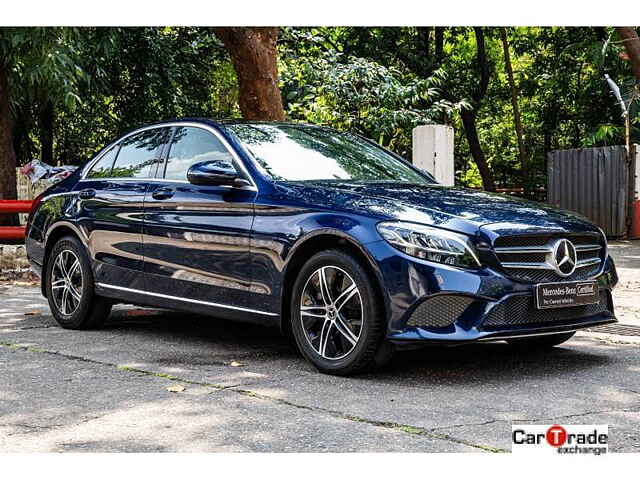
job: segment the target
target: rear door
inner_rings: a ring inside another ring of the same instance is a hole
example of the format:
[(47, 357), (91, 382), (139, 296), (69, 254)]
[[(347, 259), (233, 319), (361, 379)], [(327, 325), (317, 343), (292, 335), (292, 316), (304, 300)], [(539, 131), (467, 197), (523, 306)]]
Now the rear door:
[(102, 156), (88, 172), (85, 178), (78, 183), (79, 206), (82, 213), (79, 220), (89, 239), (88, 247), (93, 260), (96, 282), (109, 286), (133, 288), (144, 288), (142, 245), (143, 203), (146, 190), (155, 173), (161, 160), (160, 156), (163, 147), (168, 140), (169, 129), (165, 127), (145, 130), (126, 137)]
[(202, 305), (213, 304), (234, 310), (250, 306), (248, 294), (251, 281), (250, 240), (256, 191), (255, 187), (206, 186), (189, 184), (186, 174), (189, 167), (198, 162), (223, 159), (232, 162), (241, 173), (238, 161), (223, 138), (212, 130), (195, 126), (179, 126), (174, 128), (167, 152), (165, 165), (157, 175), (163, 180), (154, 182), (147, 192), (145, 199), (145, 220), (143, 228), (144, 268), (147, 281), (147, 290), (158, 295)]

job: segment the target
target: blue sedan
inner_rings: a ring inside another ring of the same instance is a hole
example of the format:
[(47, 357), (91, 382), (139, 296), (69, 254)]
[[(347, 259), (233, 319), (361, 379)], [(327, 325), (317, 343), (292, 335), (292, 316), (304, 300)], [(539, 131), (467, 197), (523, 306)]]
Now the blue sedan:
[(294, 338), (301, 353), (322, 372), (343, 376), (385, 364), (396, 350), (414, 348), (430, 343), (457, 345), (473, 342), (506, 340), (517, 348), (547, 348), (568, 340), (576, 330), (615, 322), (611, 291), (618, 279), (602, 231), (585, 219), (535, 203), (483, 192), (442, 186), (403, 159), (360, 136), (311, 125), (191, 119), (154, 124), (132, 131), (110, 144), (69, 177), (37, 198), (27, 226), (27, 253), (33, 269), (42, 277), (42, 290), (59, 325), (72, 329), (99, 328), (115, 303), (132, 303), (207, 314), (217, 318), (275, 325)]

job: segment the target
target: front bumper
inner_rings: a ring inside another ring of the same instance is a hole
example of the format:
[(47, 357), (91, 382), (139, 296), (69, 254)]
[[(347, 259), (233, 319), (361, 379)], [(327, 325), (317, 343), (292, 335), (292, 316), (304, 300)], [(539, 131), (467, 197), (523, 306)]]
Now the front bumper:
[[(477, 271), (470, 271), (421, 260), (405, 255), (381, 240), (367, 245), (370, 254), (376, 260), (385, 292), (385, 304), (389, 319), (387, 338), (397, 344), (407, 346), (414, 343), (442, 343), (450, 345), (568, 332), (616, 322), (610, 293), (618, 281), (614, 263), (609, 256), (604, 263), (603, 267), (596, 277), (601, 299), (601, 304), (588, 307), (571, 307), (541, 311), (533, 307), (533, 284), (515, 281), (496, 269), (484, 268)], [(446, 315), (442, 314), (442, 306), (447, 306)]]

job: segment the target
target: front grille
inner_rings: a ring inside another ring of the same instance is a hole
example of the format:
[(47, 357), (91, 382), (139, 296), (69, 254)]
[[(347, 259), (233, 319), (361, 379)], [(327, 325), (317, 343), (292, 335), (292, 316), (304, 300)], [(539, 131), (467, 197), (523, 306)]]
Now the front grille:
[(438, 295), (426, 300), (417, 307), (410, 316), (406, 326), (430, 328), (443, 328), (451, 325), (467, 310), (474, 300), (469, 297), (454, 295)]
[[(498, 237), (494, 243), (494, 251), (501, 266), (507, 275), (515, 280), (534, 283), (586, 280), (595, 276), (599, 271), (605, 259), (606, 246), (604, 238), (599, 234), (560, 235), (527, 235)], [(553, 266), (553, 247), (555, 242), (561, 238), (565, 238), (571, 241), (577, 250), (577, 265), (575, 271), (569, 276), (563, 276), (557, 273)]]
[(537, 263), (541, 263), (545, 261), (546, 257), (546, 253), (502, 253), (498, 255), (501, 262), (516, 262)]
[(578, 281), (590, 279), (598, 273), (599, 269), (599, 265), (590, 268), (578, 269), (569, 277), (563, 277), (552, 271), (546, 270), (523, 270), (516, 273), (509, 272), (510, 276), (519, 280), (534, 283), (561, 282), (568, 281)]
[(496, 247), (543, 246), (553, 239), (562, 238), (568, 238), (575, 244), (588, 244), (588, 243), (600, 240), (600, 235), (595, 233), (593, 234), (573, 234), (561, 236), (549, 234), (537, 235), (528, 235), (506, 236), (500, 237), (495, 240), (494, 245)]
[(599, 303), (595, 304), (553, 309), (537, 309), (534, 304), (534, 297), (527, 295), (512, 296), (493, 308), (483, 323), (483, 327), (502, 327), (524, 325), (547, 324), (558, 322), (565, 322), (607, 313), (613, 316), (612, 308), (606, 291), (601, 291)]

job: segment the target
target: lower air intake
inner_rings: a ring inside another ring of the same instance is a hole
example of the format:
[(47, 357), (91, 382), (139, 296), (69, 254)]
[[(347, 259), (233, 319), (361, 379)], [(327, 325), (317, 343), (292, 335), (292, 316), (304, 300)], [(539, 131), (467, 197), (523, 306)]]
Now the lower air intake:
[(430, 328), (442, 328), (452, 325), (469, 307), (475, 301), (469, 297), (450, 295), (438, 295), (426, 300), (415, 309), (407, 322), (407, 326)]
[(543, 324), (558, 322), (565, 322), (607, 313), (613, 316), (612, 308), (606, 291), (601, 291), (599, 303), (595, 304), (555, 309), (539, 309), (535, 308), (533, 296), (524, 295), (513, 296), (504, 301), (493, 308), (483, 323), (483, 327), (502, 327), (522, 325)]

